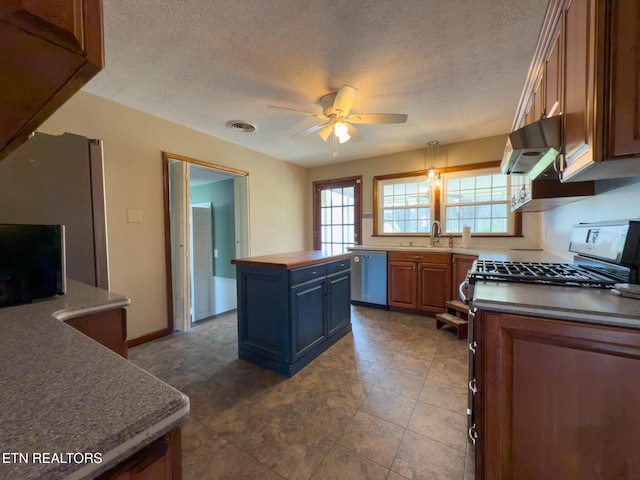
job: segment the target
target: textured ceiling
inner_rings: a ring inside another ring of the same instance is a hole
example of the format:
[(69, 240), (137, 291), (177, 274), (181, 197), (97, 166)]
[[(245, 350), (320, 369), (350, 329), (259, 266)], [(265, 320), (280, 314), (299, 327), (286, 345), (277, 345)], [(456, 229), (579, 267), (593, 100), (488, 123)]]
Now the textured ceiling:
[[(286, 0), (104, 0), (106, 68), (83, 89), (96, 95), (292, 163), (308, 167), (425, 147), (431, 139), (444, 144), (506, 133), (510, 127), (533, 53), (548, 0), (338, 0), (334, 1)], [(408, 113), (406, 125), (358, 125), (363, 141), (339, 145), (337, 158), (332, 158), (333, 146), (316, 135), (293, 137), (296, 133), (319, 122), (315, 118), (265, 108), (270, 105), (321, 113), (319, 98), (347, 84), (360, 89), (351, 113)], [(258, 130), (250, 135), (229, 129), (225, 124), (232, 119), (254, 123)]]

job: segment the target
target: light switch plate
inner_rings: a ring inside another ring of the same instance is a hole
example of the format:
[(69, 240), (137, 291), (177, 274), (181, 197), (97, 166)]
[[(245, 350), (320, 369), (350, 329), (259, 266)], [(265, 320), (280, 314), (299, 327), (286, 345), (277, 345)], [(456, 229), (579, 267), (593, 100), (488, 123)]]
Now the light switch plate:
[(143, 212), (142, 210), (132, 209), (128, 209), (127, 213), (128, 215), (128, 223), (143, 223)]

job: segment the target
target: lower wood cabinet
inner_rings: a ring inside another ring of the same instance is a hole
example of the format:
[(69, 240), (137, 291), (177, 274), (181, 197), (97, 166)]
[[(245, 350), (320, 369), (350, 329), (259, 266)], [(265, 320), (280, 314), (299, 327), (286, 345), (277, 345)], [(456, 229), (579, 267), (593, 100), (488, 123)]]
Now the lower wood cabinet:
[(451, 299), (451, 261), (452, 255), (448, 253), (415, 252), (401, 252), (389, 251), (388, 256), (388, 303), (390, 307), (429, 312), (445, 312), (446, 301)]
[(177, 427), (145, 447), (111, 469), (99, 476), (96, 480), (182, 480), (181, 451), (181, 429)]
[(635, 410), (640, 403), (640, 330), (629, 329), (479, 310), (474, 320), (476, 393), (474, 412), (476, 427), (476, 479), (637, 479), (640, 466), (637, 442), (640, 420)]
[(478, 259), (478, 256), (474, 255), (458, 254), (457, 253), (453, 255), (452, 265), (453, 267), (452, 295), (452, 299), (462, 300), (459, 294), (459, 287), (462, 282), (464, 282), (469, 271), (472, 267), (474, 261)]
[(252, 362), (287, 376), (292, 376), (351, 330), (350, 311), (351, 282), (350, 259), (343, 259), (292, 269), (262, 267), (254, 265), (237, 265), (239, 358)]
[(126, 339), (127, 335), (126, 322), (126, 311), (123, 307), (110, 310), (102, 311), (68, 319), (64, 322), (115, 352), (126, 358), (128, 354)]

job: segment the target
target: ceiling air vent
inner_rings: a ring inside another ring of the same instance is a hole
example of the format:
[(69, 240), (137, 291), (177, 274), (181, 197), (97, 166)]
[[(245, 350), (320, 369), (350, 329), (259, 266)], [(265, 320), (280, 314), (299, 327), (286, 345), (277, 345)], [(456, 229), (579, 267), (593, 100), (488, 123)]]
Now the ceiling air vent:
[(254, 125), (243, 121), (234, 120), (227, 122), (227, 125), (231, 130), (244, 133), (254, 133), (258, 128)]

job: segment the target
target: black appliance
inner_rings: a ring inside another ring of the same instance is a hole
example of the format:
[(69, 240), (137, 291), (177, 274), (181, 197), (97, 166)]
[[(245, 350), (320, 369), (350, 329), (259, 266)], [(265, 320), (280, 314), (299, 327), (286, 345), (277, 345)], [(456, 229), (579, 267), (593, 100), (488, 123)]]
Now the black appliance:
[[(475, 312), (473, 305), (474, 286), (478, 281), (491, 282), (520, 283), (588, 288), (615, 289), (622, 295), (627, 295), (625, 284), (640, 285), (640, 220), (623, 220), (617, 221), (573, 225), (569, 251), (575, 254), (573, 263), (522, 262), (487, 260), (479, 259), (475, 261), (465, 280), (459, 287), (461, 297), (469, 306), (468, 328), (469, 348), (469, 377), (468, 414), (469, 441), (475, 443), (474, 396), (476, 392), (475, 383), (475, 366), (474, 359), (476, 343), (473, 336)], [(628, 296), (634, 295), (635, 289)]]
[(65, 293), (66, 287), (65, 244), (64, 225), (56, 225), (0, 224), (0, 307), (27, 303)]

